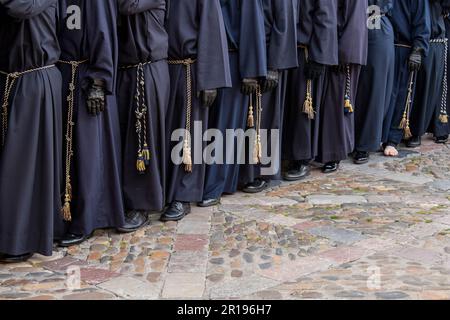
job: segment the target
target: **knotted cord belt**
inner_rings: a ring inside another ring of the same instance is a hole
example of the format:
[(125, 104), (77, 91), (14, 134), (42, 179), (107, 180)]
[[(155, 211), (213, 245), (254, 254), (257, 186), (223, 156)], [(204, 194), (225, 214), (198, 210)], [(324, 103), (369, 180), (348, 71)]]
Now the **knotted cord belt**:
[(65, 186), (64, 203), (62, 209), (62, 213), (64, 221), (72, 221), (71, 204), (72, 200), (71, 165), (74, 154), (73, 145), (74, 138), (73, 131), (75, 124), (74, 120), (75, 96), (76, 92), (77, 76), (78, 70), (80, 65), (85, 63), (89, 60), (75, 61), (68, 61), (60, 60), (59, 63), (69, 65), (71, 66), (71, 81), (69, 84), (69, 93), (67, 97), (67, 124), (65, 139)]
[(256, 88), (255, 99), (256, 103), (253, 107), (253, 94), (250, 94), (249, 99), (248, 115), (247, 124), (248, 128), (256, 128), (256, 135), (254, 143), (253, 158), (253, 164), (259, 164), (262, 159), (262, 149), (261, 132), (262, 114), (263, 110), (262, 101), (262, 95), (261, 86), (258, 84)]
[(138, 138), (138, 147), (136, 167), (139, 174), (145, 174), (147, 168), (150, 164), (151, 155), (147, 138), (148, 136), (147, 127), (148, 129), (147, 120), (147, 115), (150, 117), (149, 107), (147, 106), (145, 85), (146, 81), (145, 77), (144, 66), (151, 64), (153, 62), (149, 61), (149, 62), (126, 66), (121, 67), (120, 69), (136, 69), (136, 84), (135, 95), (136, 107), (135, 111), (136, 121), (135, 127)]
[(0, 74), (5, 75), (6, 77), (5, 90), (3, 98), (1, 115), (2, 119), (2, 124), (1, 141), (1, 147), (3, 148), (5, 144), (6, 140), (6, 136), (8, 128), (8, 113), (9, 99), (14, 86), (18, 78), (22, 76), (30, 73), (47, 69), (55, 67), (55, 65), (46, 66), (32, 69), (21, 72), (15, 72), (9, 73), (1, 71), (0, 70)]
[[(307, 79), (305, 100), (303, 104), (302, 112), (306, 114), (310, 120), (314, 120), (315, 116), (315, 109), (314, 111), (312, 88), (313, 80), (311, 79)], [(298, 45), (298, 48), (303, 49), (305, 52), (305, 62), (308, 63), (309, 59), (309, 51), (307, 46), (302, 45)]]
[(446, 124), (449, 122), (448, 119), (447, 105), (448, 87), (448, 55), (449, 51), (448, 44), (448, 38), (443, 38), (441, 39), (434, 39), (430, 40), (430, 43), (441, 44), (445, 45), (444, 46), (444, 71), (442, 83), (443, 85), (443, 89), (442, 93), (439, 120), (442, 124)]
[(346, 80), (345, 89), (344, 104), (345, 112), (348, 113), (353, 113), (354, 111), (353, 105), (351, 101), (351, 87), (352, 75), (351, 71), (350, 64), (346, 64)]
[(189, 59), (177, 60), (168, 60), (168, 64), (173, 65), (183, 65), (186, 70), (186, 117), (185, 134), (183, 148), (183, 163), (185, 166), (185, 171), (190, 173), (193, 169), (192, 154), (191, 128), (192, 124), (192, 96), (193, 92), (192, 75), (192, 66), (195, 62), (195, 59), (187, 58)]
[(399, 124), (399, 129), (402, 129), (404, 132), (404, 137), (407, 141), (409, 139), (413, 136), (412, 135), (410, 127), (410, 117), (412, 109), (413, 103), (413, 94), (415, 78), (415, 71), (411, 71), (409, 76), (408, 85), (408, 92), (406, 100), (405, 107), (400, 125)]

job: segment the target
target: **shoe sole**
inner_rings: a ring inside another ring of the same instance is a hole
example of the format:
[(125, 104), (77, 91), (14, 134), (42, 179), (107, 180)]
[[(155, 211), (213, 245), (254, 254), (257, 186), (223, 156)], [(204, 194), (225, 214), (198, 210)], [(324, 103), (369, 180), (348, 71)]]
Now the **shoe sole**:
[(121, 234), (127, 234), (135, 232), (149, 225), (150, 223), (150, 218), (147, 218), (146, 222), (144, 223), (140, 226), (138, 228), (130, 229), (116, 228), (117, 232)]
[(359, 165), (361, 165), (369, 163), (369, 159), (363, 161), (359, 160), (354, 160), (354, 164)]
[(203, 205), (199, 203), (196, 205), (201, 208), (206, 208), (216, 206), (221, 204), (220, 200), (217, 201), (208, 205)]
[(270, 186), (266, 186), (266, 187), (259, 189), (243, 189), (242, 192), (248, 194), (257, 194), (262, 192), (270, 188), (268, 187)]
[(301, 177), (297, 178), (288, 178), (290, 177), (283, 176), (283, 180), (285, 181), (292, 182), (301, 181), (307, 178), (311, 175), (310, 171), (309, 173)]
[(190, 210), (184, 214), (184, 215), (180, 217), (175, 219), (171, 218), (165, 218), (162, 216), (159, 220), (162, 222), (177, 222), (183, 219), (189, 214), (191, 213), (191, 210)]

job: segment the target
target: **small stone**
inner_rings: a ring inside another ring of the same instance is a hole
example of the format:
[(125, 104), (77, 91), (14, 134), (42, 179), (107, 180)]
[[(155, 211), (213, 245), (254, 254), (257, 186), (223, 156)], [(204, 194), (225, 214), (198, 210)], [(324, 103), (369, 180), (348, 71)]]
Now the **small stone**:
[(243, 276), (243, 272), (240, 270), (232, 270), (231, 275), (231, 277), (236, 278), (241, 278)]
[(159, 281), (161, 278), (161, 273), (157, 272), (150, 272), (147, 276), (147, 281), (152, 282), (150, 283), (155, 283)]
[(281, 256), (283, 255), (283, 250), (281, 248), (277, 248), (276, 251), (276, 255)]
[(212, 282), (219, 282), (223, 280), (224, 279), (224, 275), (222, 274), (212, 274), (207, 277), (208, 280)]
[(362, 292), (358, 291), (342, 291), (335, 294), (336, 297), (341, 298), (347, 298), (345, 299), (352, 298), (364, 298), (365, 296), (366, 295)]
[(244, 253), (243, 256), (244, 260), (248, 263), (253, 263), (253, 255), (248, 253)]
[(261, 270), (266, 270), (271, 268), (272, 267), (272, 263), (263, 263), (265, 264), (260, 264), (259, 267)]
[(261, 257), (262, 260), (270, 260), (273, 258), (271, 256), (263, 255)]
[(224, 263), (224, 259), (222, 258), (214, 258), (210, 260), (210, 263), (216, 265), (223, 265)]
[(232, 249), (229, 254), (229, 257), (232, 258), (236, 257), (236, 256), (240, 255), (240, 251), (236, 249)]

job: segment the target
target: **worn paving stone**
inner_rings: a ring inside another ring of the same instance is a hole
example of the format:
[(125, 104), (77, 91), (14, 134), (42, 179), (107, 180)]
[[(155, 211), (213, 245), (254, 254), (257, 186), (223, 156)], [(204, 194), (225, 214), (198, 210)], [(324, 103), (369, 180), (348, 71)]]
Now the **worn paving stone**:
[(331, 205), (354, 204), (362, 204), (367, 203), (367, 199), (362, 196), (344, 195), (345, 196), (327, 195), (313, 195), (308, 197), (307, 196), (306, 201), (314, 205)]
[(208, 251), (178, 251), (173, 253), (170, 259), (168, 269), (168, 273), (205, 273), (208, 261)]
[(250, 276), (245, 278), (233, 279), (221, 284), (209, 287), (209, 297), (212, 299), (220, 299), (234, 297), (238, 297), (250, 295), (260, 291), (266, 290), (274, 287), (279, 284), (279, 282), (271, 279), (269, 279), (255, 275)]
[(164, 285), (162, 293), (162, 298), (172, 299), (181, 298), (199, 298), (203, 297), (205, 286), (206, 275), (203, 273), (173, 273), (167, 275)]
[(110, 292), (119, 297), (127, 299), (157, 299), (160, 295), (161, 285), (156, 284), (142, 281), (135, 278), (125, 276), (121, 276), (100, 284), (98, 287), (105, 290)]
[(314, 228), (307, 231), (314, 235), (330, 239), (337, 242), (349, 245), (362, 240), (366, 238), (359, 232), (351, 230), (335, 228), (336, 227), (325, 226), (327, 227), (322, 227)]

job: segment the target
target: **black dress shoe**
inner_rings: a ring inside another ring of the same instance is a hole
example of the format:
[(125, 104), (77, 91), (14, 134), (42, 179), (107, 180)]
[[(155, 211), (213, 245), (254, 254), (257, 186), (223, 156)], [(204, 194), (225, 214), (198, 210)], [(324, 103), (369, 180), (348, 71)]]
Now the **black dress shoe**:
[(435, 138), (435, 143), (440, 144), (446, 144), (448, 142), (449, 138), (449, 137), (447, 134), (446, 136), (436, 137)]
[(309, 176), (311, 171), (311, 166), (308, 164), (303, 163), (299, 162), (296, 162), (292, 168), (292, 169), (287, 172), (286, 171), (283, 175), (283, 179), (287, 181), (298, 181), (303, 179)]
[(200, 202), (197, 204), (198, 206), (203, 208), (212, 207), (220, 204), (220, 198), (216, 198), (218, 199), (206, 199), (201, 202)]
[(12, 263), (16, 263), (25, 262), (33, 256), (33, 254), (32, 253), (28, 253), (26, 254), (20, 255), (16, 255), (0, 254), (0, 263), (4, 263), (7, 264)]
[(246, 185), (242, 191), (245, 193), (254, 194), (262, 192), (267, 189), (268, 189), (269, 185), (269, 182), (261, 178), (258, 178), (253, 181), (253, 182)]
[(336, 172), (339, 168), (339, 162), (328, 162), (323, 166), (322, 171), (325, 174), (327, 174)]
[(362, 151), (355, 151), (353, 158), (354, 158), (354, 163), (359, 165), (368, 163), (369, 161), (370, 156), (368, 152)]
[(73, 234), (74, 233), (68, 233), (59, 241), (58, 245), (61, 247), (69, 247), (81, 244), (89, 238), (89, 236)]
[(169, 207), (161, 217), (160, 220), (163, 222), (174, 221), (178, 221), (182, 219), (188, 214), (191, 212), (191, 207), (190, 203), (175, 201)]
[(406, 142), (406, 146), (409, 148), (415, 148), (420, 147), (422, 143), (421, 142), (421, 137), (413, 137)]
[(125, 219), (125, 224), (121, 227), (116, 229), (120, 233), (131, 233), (136, 231), (146, 226), (150, 221), (149, 215), (148, 212), (142, 211), (134, 211), (134, 210), (127, 213)]

